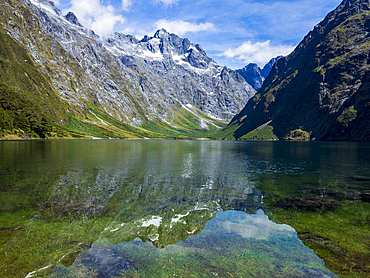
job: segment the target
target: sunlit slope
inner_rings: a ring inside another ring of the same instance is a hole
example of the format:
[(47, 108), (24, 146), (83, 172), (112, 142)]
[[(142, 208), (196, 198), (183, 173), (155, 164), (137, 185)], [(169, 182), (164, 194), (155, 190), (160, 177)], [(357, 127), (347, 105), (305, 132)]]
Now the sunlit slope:
[[(4, 63), (6, 71), (2, 77), (3, 83), (11, 90), (18, 90), (18, 83), (25, 79), (35, 78), (35, 84), (21, 86), (25, 100), (31, 108), (37, 117), (45, 118), (48, 126), (47, 130), (35, 132), (30, 129), (23, 129), (3, 123), (1, 137), (20, 136), (55, 138), (66, 137), (135, 138), (182, 138), (205, 137), (222, 127), (239, 111), (255, 91), (239, 74), (232, 70), (218, 65), (208, 56), (200, 46), (163, 30), (158, 30), (153, 37), (146, 37), (140, 42), (131, 36), (118, 33), (114, 34), (108, 39), (101, 38), (92, 31), (78, 23), (78, 19), (64, 16), (51, 1), (35, 0), (30, 1), (18, 0), (8, 0), (0, 3), (0, 26), (4, 34), (9, 34), (7, 40), (21, 50), (27, 57), (20, 63), (17, 52), (10, 58), (12, 65)], [(42, 91), (41, 79), (45, 79), (49, 90), (53, 91), (50, 104), (32, 95)], [(29, 73), (24, 69), (25, 59), (34, 72)], [(161, 49), (156, 46), (159, 41), (164, 45)], [(12, 119), (16, 116), (9, 112), (7, 117)], [(16, 106), (23, 107), (19, 102)]]

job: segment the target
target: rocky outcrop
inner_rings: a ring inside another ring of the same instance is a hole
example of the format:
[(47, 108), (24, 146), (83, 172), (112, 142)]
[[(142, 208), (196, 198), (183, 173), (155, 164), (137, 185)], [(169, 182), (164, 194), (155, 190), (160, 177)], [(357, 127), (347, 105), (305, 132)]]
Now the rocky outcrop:
[(249, 101), (244, 109), (234, 118), (230, 124), (236, 130), (234, 136), (238, 138), (267, 122), (271, 121), (275, 133), (279, 138), (283, 138), (292, 131), (301, 129), (311, 134), (311, 138), (322, 140), (370, 140), (370, 104), (369, 43), (370, 2), (362, 0), (345, 0), (309, 33), (290, 55), (279, 60), (275, 64), (258, 93)]
[(83, 27), (80, 22), (79, 22), (77, 18), (73, 12), (68, 12), (65, 17), (67, 21), (80, 27)]

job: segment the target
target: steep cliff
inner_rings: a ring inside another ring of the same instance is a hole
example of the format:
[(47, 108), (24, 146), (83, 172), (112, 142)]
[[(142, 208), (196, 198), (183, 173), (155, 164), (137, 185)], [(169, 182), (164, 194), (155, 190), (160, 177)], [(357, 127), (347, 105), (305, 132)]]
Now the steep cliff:
[(308, 134), (311, 139), (326, 140), (370, 140), (370, 96), (369, 85), (370, 61), (369, 57), (370, 43), (370, 2), (363, 0), (344, 0), (336, 9), (327, 15), (325, 19), (310, 32), (290, 55), (279, 60), (274, 66), (262, 87), (239, 114), (234, 117), (227, 129), (235, 138), (239, 138), (250, 132), (267, 124), (273, 127), (274, 132), (279, 138), (294, 139), (294, 134)]

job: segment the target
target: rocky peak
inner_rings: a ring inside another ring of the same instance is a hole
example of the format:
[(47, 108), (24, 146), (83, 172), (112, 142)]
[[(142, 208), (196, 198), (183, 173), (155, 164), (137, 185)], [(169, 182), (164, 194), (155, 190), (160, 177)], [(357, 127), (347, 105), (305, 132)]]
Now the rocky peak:
[(195, 47), (202, 55), (206, 56), (207, 55), (205, 51), (203, 50), (199, 44), (196, 44)]
[(36, 7), (41, 8), (51, 13), (52, 14), (56, 14), (54, 15), (60, 16), (62, 15), (60, 11), (55, 5), (53, 1), (45, 0), (29, 0), (30, 2), (36, 6)]
[(366, 11), (370, 11), (370, 0), (343, 0), (341, 4), (334, 10), (327, 15), (324, 20), (315, 26), (313, 31), (309, 32), (308, 34), (300, 44), (297, 48), (298, 49), (302, 48), (307, 43), (313, 38), (320, 40), (326, 36), (331, 30), (338, 26), (346, 20), (352, 16), (362, 13)]
[(80, 27), (83, 27), (81, 23), (78, 20), (74, 13), (70, 11), (71, 12), (68, 12), (66, 16), (65, 15), (66, 20), (73, 24), (74, 24)]
[(277, 57), (272, 59), (265, 65), (263, 69), (260, 68), (257, 64), (253, 63), (251, 63), (241, 69), (237, 70), (236, 70), (253, 88), (258, 91), (261, 88), (264, 81), (270, 72), (275, 62), (281, 58), (283, 56), (279, 56)]
[(114, 43), (118, 42), (118, 44), (123, 42), (125, 43), (136, 44), (140, 42), (133, 36), (131, 35), (126, 35), (122, 33), (118, 32), (116, 32), (112, 34), (107, 40), (110, 44), (116, 44)]
[(162, 28), (162, 29), (157, 30), (154, 36), (154, 38), (158, 38), (161, 39), (166, 38), (170, 35), (166, 30)]
[(149, 42), (150, 38), (148, 35), (145, 35), (142, 40), (139, 41), (139, 43), (143, 42), (146, 43), (144, 42)]
[(272, 68), (276, 61), (277, 61), (284, 56), (279, 56), (275, 58), (272, 58), (264, 67), (261, 71), (261, 75), (265, 78), (268, 76)]

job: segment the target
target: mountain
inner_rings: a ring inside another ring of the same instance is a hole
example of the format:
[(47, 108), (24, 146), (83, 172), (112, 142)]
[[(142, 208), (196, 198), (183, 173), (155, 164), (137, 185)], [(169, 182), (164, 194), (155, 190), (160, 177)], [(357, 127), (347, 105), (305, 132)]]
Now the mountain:
[(278, 138), (292, 139), (343, 140), (370, 140), (370, 61), (369, 57), (370, 43), (370, 2), (363, 0), (345, 0), (310, 32), (289, 56), (282, 58), (276, 62), (261, 88), (240, 113), (233, 118), (228, 127), (224, 132), (230, 134), (235, 138), (246, 138), (248, 133), (253, 131), (258, 133), (267, 128), (272, 136), (271, 129)]
[[(116, 33), (107, 38), (101, 38), (92, 31), (82, 26), (76, 16), (71, 11), (64, 17), (51, 0), (9, 0), (0, 3), (0, 31), (21, 48), (27, 52), (31, 62), (43, 78), (48, 81), (61, 104), (57, 106), (64, 111), (64, 118), (60, 117), (56, 120), (54, 108), (49, 108), (53, 117), (50, 121), (54, 126), (58, 123), (59, 127), (78, 133), (100, 137), (184, 137), (192, 136), (195, 131), (207, 132), (217, 130), (233, 117), (256, 92), (236, 71), (217, 65), (199, 45), (195, 45), (188, 40), (159, 29), (153, 37), (145, 36), (141, 41), (132, 36)], [(4, 80), (9, 88), (17, 89), (14, 83)]]
[(270, 72), (274, 64), (278, 59), (282, 58), (282, 56), (278, 56), (278, 57), (272, 59), (265, 65), (263, 69), (260, 68), (257, 64), (253, 63), (251, 63), (241, 69), (236, 70), (253, 88), (257, 91), (261, 88), (264, 81)]

